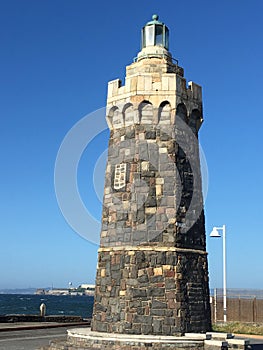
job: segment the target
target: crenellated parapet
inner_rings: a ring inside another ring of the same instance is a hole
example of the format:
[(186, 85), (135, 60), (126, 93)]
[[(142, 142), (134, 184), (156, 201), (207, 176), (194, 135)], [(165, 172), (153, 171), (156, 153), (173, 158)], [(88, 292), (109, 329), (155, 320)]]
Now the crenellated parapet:
[[(176, 121), (176, 115), (181, 116), (186, 123), (197, 133), (203, 121), (202, 108), (202, 87), (192, 81), (186, 84), (186, 80), (183, 76), (183, 71), (179, 66), (170, 63), (163, 59), (145, 59), (139, 62), (136, 62), (127, 67), (127, 74), (124, 86), (119, 79), (114, 80), (108, 83), (107, 112), (106, 118), (110, 130), (116, 130), (125, 127), (141, 124), (146, 124), (157, 125), (161, 124), (174, 125)], [(173, 67), (174, 72), (169, 72), (168, 67)]]
[(187, 87), (185, 78), (177, 74), (167, 73), (158, 74), (155, 76), (151, 73), (140, 74), (142, 73), (126, 77), (125, 85), (122, 85), (121, 80), (118, 79), (108, 82), (108, 90), (107, 105), (113, 105), (117, 102), (123, 102), (124, 103), (141, 100), (142, 101), (148, 97), (154, 104), (158, 105), (164, 100), (170, 100), (171, 105), (175, 108), (176, 101), (175, 97), (188, 100), (195, 108), (199, 108), (202, 103), (202, 87), (193, 82), (189, 82)]

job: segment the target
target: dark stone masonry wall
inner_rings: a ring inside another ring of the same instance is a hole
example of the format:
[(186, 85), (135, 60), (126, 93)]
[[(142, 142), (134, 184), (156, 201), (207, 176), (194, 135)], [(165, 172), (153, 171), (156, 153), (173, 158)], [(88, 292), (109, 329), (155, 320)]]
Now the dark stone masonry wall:
[[(101, 238), (101, 246), (108, 246), (135, 245), (158, 242), (158, 245), (205, 250), (205, 234), (198, 144), (194, 134), (190, 134), (188, 129), (184, 130), (177, 130), (176, 126), (141, 124), (112, 131), (109, 142), (108, 157), (105, 180), (105, 190), (103, 206)], [(123, 178), (116, 187), (116, 169)], [(158, 114), (158, 110), (152, 113)]]
[[(93, 331), (113, 333), (165, 335), (181, 335), (187, 332), (204, 332), (211, 329), (208, 281), (207, 256), (205, 250), (205, 233), (198, 145), (196, 133), (192, 133), (183, 121), (177, 117), (178, 123), (170, 125), (172, 113), (168, 108), (163, 115), (159, 108), (149, 111), (146, 103), (146, 108), (138, 106), (140, 124), (123, 127), (111, 131), (105, 180), (104, 202), (102, 220), (101, 240), (99, 252), (92, 326)], [(112, 119), (115, 124), (122, 123), (122, 114), (118, 114), (116, 107)], [(160, 119), (168, 117), (169, 124), (161, 124)], [(126, 110), (126, 119), (135, 112)], [(156, 124), (150, 122), (151, 118), (157, 120)]]
[(210, 307), (208, 297), (207, 283), (207, 257), (205, 253), (200, 251), (184, 251), (173, 248), (162, 249), (137, 247), (136, 249), (100, 249), (99, 254), (94, 305), (94, 312), (92, 324), (92, 330), (102, 332), (134, 334), (175, 335), (180, 335), (186, 332), (200, 332), (210, 329)]

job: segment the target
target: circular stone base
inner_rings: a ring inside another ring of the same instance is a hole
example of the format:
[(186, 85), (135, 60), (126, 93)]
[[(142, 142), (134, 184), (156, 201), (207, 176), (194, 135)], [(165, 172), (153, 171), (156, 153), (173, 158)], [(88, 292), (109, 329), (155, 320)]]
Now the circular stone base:
[(89, 328), (68, 329), (68, 342), (74, 346), (79, 347), (86, 347), (90, 346), (92, 349), (111, 350), (139, 350), (160, 349), (165, 350), (180, 349), (194, 350), (199, 349), (203, 349), (206, 336), (205, 334), (194, 334), (187, 336), (178, 337), (170, 336), (146, 335), (138, 335), (118, 334), (112, 333), (94, 332)]
[(137, 61), (139, 61), (146, 58), (165, 58), (166, 60), (171, 62), (172, 61), (172, 57), (170, 53), (163, 47), (159, 46), (151, 46), (143, 48), (140, 52), (139, 52), (137, 57)]

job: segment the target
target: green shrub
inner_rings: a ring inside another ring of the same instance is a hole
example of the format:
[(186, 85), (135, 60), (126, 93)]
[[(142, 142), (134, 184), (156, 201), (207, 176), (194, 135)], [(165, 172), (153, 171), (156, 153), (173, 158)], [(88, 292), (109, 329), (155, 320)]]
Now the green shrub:
[(213, 331), (218, 332), (230, 333), (239, 334), (246, 334), (259, 335), (263, 335), (263, 325), (261, 324), (244, 323), (236, 322), (230, 322), (232, 323), (220, 324), (213, 324)]

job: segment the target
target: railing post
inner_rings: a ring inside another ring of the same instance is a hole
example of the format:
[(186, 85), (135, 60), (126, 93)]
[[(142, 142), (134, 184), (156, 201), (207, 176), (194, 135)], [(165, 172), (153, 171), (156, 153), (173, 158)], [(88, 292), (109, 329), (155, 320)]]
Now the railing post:
[(254, 297), (253, 300), (253, 323), (257, 322), (256, 321), (256, 297)]
[(241, 300), (240, 295), (238, 300), (239, 300), (238, 306), (239, 305), (238, 311), (239, 317), (238, 316), (239, 320), (237, 321), (242, 322), (242, 321), (241, 317), (242, 319), (241, 312)]
[(215, 287), (214, 289), (214, 321), (215, 325), (217, 321), (217, 291)]

